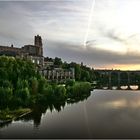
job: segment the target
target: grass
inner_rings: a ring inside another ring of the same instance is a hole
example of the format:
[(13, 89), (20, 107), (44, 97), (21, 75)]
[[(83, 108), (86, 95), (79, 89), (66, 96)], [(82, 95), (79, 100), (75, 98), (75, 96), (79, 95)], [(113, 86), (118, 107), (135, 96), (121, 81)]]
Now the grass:
[(32, 109), (26, 108), (22, 109), (12, 110), (7, 109), (5, 110), (0, 110), (0, 120), (2, 121), (6, 121), (13, 120), (17, 118), (22, 116), (23, 115), (28, 113), (32, 111), (30, 110)]

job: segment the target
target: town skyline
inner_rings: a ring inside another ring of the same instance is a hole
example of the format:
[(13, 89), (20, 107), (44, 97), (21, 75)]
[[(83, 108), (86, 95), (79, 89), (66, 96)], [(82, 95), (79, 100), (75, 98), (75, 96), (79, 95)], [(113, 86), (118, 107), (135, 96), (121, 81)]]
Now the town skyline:
[(113, 0), (105, 1), (103, 0), (95, 1), (95, 4), (91, 22), (91, 25), (87, 39), (87, 44), (85, 48), (83, 45), (88, 23), (89, 16), (93, 0), (84, 0), (78, 1), (70, 0), (48, 1), (41, 1), (43, 2), (35, 1), (26, 1), (22, 2), (18, 1), (0, 1), (0, 19), (1, 17), (0, 26), (2, 27), (0, 30), (0, 37), (1, 45), (6, 45), (10, 46), (12, 44), (17, 47), (21, 47), (25, 44), (32, 44), (32, 36), (38, 34), (42, 36), (43, 40), (44, 52), (44, 56), (53, 57), (59, 57), (63, 60), (68, 62), (73, 61), (80, 63), (82, 62), (87, 65), (96, 69), (102, 69), (100, 68), (111, 69), (132, 70), (136, 70), (140, 69), (140, 49), (139, 45), (140, 33), (138, 14), (140, 12), (139, 8), (140, 2), (136, 0), (132, 1), (128, 0), (119, 1), (121, 0)]

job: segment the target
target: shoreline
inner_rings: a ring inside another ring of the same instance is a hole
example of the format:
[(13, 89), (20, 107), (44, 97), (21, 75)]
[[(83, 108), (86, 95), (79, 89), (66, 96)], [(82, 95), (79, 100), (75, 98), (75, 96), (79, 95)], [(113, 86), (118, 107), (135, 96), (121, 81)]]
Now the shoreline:
[[(23, 113), (21, 113), (19, 115), (15, 115), (10, 118), (10, 119), (6, 119), (6, 117), (5, 117), (5, 119), (0, 119), (0, 125), (3, 125), (3, 124), (9, 123), (18, 119), (24, 116), (26, 116), (27, 114), (30, 114), (32, 111), (31, 109), (27, 108), (25, 109), (25, 108), (24, 109), (16, 110), (16, 113), (19, 113), (20, 112), (23, 111)], [(9, 116), (9, 115), (12, 115), (10, 113), (13, 112), (13, 111), (6, 112), (6, 116), (8, 115)], [(14, 110), (15, 111), (15, 110)]]

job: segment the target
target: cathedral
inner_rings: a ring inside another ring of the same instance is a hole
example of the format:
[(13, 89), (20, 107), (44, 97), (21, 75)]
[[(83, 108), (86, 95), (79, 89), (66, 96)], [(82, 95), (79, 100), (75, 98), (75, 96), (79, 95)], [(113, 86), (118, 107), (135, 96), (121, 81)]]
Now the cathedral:
[(44, 64), (43, 50), (43, 46), (41, 36), (38, 35), (34, 37), (34, 45), (24, 45), (23, 47), (19, 48), (14, 47), (13, 45), (9, 46), (0, 46), (0, 55), (13, 56), (15, 57), (26, 58), (30, 60), (34, 63), (39, 64), (37, 65), (43, 66)]

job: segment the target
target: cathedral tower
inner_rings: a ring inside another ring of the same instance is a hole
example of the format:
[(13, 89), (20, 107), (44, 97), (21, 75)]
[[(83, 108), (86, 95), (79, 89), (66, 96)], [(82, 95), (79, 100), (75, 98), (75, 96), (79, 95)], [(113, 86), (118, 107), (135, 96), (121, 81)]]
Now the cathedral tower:
[(41, 36), (37, 35), (36, 37), (35, 35), (34, 44), (34, 45), (38, 47), (38, 52), (36, 53), (40, 56), (43, 56), (43, 50), (42, 45), (43, 47), (42, 42)]

